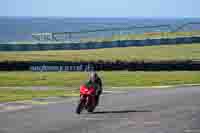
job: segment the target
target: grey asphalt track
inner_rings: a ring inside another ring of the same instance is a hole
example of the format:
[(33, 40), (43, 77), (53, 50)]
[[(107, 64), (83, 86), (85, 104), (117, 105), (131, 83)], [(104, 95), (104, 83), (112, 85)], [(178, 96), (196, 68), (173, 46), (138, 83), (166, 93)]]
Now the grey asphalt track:
[(185, 87), (187, 88), (159, 89), (149, 89), (135, 90), (118, 93), (110, 93), (104, 94), (101, 98), (100, 104), (93, 114), (84, 113), (80, 115), (76, 115), (74, 112), (76, 106), (77, 100), (76, 98), (65, 99), (64, 101), (52, 104), (44, 105), (33, 105), (29, 108), (21, 110), (0, 112), (0, 133), (185, 133), (200, 133), (200, 87)]

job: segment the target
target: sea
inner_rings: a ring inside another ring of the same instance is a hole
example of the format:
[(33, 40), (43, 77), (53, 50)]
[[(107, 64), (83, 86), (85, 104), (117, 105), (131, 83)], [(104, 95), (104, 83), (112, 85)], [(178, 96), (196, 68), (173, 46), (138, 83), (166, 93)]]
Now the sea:
[[(113, 29), (111, 28), (117, 29), (121, 29), (129, 27), (136, 27), (130, 30), (134, 31), (132, 32), (139, 33), (149, 32), (162, 31), (170, 31), (178, 29), (181, 31), (183, 31), (200, 30), (200, 18), (76, 18), (56, 17), (0, 17), (0, 43), (10, 42), (25, 41), (31, 41), (35, 40), (32, 37), (32, 33), (55, 32), (76, 32), (92, 30)], [(166, 27), (156, 27), (160, 25), (170, 25), (170, 28)], [(189, 24), (187, 23), (192, 23), (194, 24), (190, 24), (183, 28), (180, 28), (185, 24)]]

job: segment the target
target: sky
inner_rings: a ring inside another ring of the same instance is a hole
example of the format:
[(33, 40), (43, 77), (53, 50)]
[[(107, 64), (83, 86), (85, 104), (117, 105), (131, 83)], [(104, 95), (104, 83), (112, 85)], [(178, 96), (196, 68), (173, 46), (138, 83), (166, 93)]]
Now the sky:
[(52, 16), (63, 17), (160, 17), (164, 18), (173, 17), (200, 17), (200, 10), (199, 6), (200, 4), (200, 0), (0, 0), (0, 16), (25, 16), (42, 17), (46, 16), (48, 17)]

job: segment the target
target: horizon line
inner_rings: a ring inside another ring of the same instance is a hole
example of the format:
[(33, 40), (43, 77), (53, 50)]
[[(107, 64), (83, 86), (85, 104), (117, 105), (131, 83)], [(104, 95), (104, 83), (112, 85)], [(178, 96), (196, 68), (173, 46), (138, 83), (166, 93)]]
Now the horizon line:
[(198, 16), (183, 16), (179, 17), (171, 16), (172, 17), (168, 16), (167, 17), (161, 16), (154, 16), (156, 17), (152, 16), (121, 16), (117, 17), (113, 16), (97, 16), (99, 17), (95, 16), (13, 16), (7, 15), (9, 16), (0, 16), (0, 17), (9, 18), (76, 18), (74, 19), (79, 18), (94, 18), (98, 19), (105, 18), (109, 18), (107, 19), (111, 18), (116, 19), (114, 18), (119, 19), (117, 18), (132, 19), (138, 18), (141, 19), (139, 18), (143, 19), (141, 18), (146, 19), (188, 19), (186, 18), (200, 19), (200, 17)]

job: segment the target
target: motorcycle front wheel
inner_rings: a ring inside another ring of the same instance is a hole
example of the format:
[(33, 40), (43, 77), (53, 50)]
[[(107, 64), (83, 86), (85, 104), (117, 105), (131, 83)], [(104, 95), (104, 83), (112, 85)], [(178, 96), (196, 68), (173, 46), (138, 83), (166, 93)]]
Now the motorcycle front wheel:
[(82, 112), (83, 108), (84, 108), (83, 103), (84, 102), (80, 101), (76, 109), (76, 113), (79, 114)]

